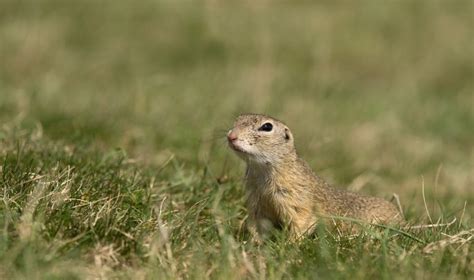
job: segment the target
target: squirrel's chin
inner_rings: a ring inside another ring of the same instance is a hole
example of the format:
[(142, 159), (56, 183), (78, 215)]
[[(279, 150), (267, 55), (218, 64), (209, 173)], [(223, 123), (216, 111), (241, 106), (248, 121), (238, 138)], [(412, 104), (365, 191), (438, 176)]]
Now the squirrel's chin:
[(239, 146), (235, 144), (231, 143), (229, 143), (229, 146), (234, 152), (239, 153), (246, 153), (246, 151), (245, 151)]
[(231, 143), (229, 143), (229, 147), (242, 159), (248, 163), (252, 162), (253, 163), (260, 164), (267, 163), (267, 161), (256, 153), (254, 151), (246, 149), (238, 145)]
[(256, 163), (260, 163), (258, 157), (247, 151), (246, 151), (239, 147), (231, 147), (231, 148), (235, 153), (239, 157), (243, 160), (248, 163), (252, 162)]

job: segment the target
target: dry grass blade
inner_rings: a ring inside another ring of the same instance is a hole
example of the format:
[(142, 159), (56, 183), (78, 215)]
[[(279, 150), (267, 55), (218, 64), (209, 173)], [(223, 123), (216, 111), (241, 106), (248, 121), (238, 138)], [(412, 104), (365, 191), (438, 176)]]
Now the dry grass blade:
[(431, 224), (433, 224), (433, 222), (429, 211), (428, 208), (426, 201), (425, 194), (425, 183), (424, 176), (422, 176), (422, 194), (424, 206), (428, 217)]
[(34, 180), (38, 180), (38, 182), (33, 190), (28, 197), (27, 201), (22, 214), (20, 218), (20, 222), (18, 226), (18, 232), (20, 239), (24, 240), (29, 239), (33, 236), (34, 232), (34, 224), (35, 226), (34, 217), (34, 213), (43, 196), (50, 184), (50, 182), (43, 179), (44, 176), (34, 175)]
[(423, 252), (427, 254), (431, 254), (435, 251), (443, 249), (450, 245), (458, 245), (457, 249), (458, 248), (473, 241), (474, 239), (474, 229), (469, 229), (471, 230), (465, 230), (458, 233), (454, 235), (449, 235), (445, 234), (447, 237), (444, 239), (430, 243), (423, 248)]
[(401, 205), (400, 198), (398, 194), (394, 193), (393, 194), (393, 200), (394, 198), (397, 204), (397, 206), (403, 219), (405, 219), (405, 217), (403, 209)]
[(360, 225), (364, 225), (373, 226), (385, 229), (398, 233), (415, 241), (423, 244), (427, 243), (423, 240), (401, 229), (388, 225), (372, 223), (368, 223), (364, 221), (357, 219), (347, 217), (333, 216), (322, 216), (325, 218), (343, 221), (356, 223)]
[(436, 228), (443, 227), (448, 227), (454, 224), (457, 220), (456, 216), (451, 222), (447, 223), (440, 224), (438, 223), (434, 224), (418, 225), (409, 225), (404, 227), (404, 229), (410, 230), (417, 229)]

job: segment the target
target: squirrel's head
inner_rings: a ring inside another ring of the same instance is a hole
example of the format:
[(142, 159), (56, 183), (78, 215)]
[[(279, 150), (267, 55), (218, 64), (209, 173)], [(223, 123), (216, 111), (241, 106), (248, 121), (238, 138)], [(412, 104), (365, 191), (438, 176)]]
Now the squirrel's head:
[(246, 161), (262, 164), (276, 164), (294, 157), (296, 154), (294, 144), (293, 135), (289, 129), (285, 124), (278, 120), (268, 116), (256, 114), (245, 114), (239, 116), (235, 121), (232, 129), (228, 132), (227, 137), (229, 145), (238, 155)]

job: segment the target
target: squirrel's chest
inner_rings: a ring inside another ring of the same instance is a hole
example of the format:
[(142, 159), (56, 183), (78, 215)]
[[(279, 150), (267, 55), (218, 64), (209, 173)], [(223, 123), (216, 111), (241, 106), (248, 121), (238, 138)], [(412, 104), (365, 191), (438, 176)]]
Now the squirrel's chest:
[(287, 213), (294, 200), (293, 193), (288, 186), (282, 184), (276, 181), (269, 180), (266, 178), (250, 178), (247, 182), (247, 193), (248, 205), (250, 209), (260, 216), (266, 217), (276, 224), (280, 223), (288, 213)]

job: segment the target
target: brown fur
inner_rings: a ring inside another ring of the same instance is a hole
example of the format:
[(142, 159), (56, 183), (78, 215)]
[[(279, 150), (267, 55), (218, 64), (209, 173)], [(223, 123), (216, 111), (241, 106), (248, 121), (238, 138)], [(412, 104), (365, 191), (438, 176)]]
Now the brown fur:
[[(263, 115), (249, 114), (240, 116), (236, 119), (233, 129), (228, 133), (229, 144), (247, 164), (246, 179), (248, 218), (248, 228), (257, 240), (274, 228), (284, 228), (288, 230), (291, 238), (295, 239), (307, 233), (311, 233), (316, 223), (323, 218), (332, 216), (353, 218), (371, 223), (397, 223), (403, 220), (395, 205), (380, 198), (366, 196), (330, 187), (323, 179), (314, 174), (309, 166), (296, 153), (292, 134), (285, 124), (273, 118)], [(265, 123), (269, 123), (273, 125), (271, 132), (258, 130)]]

